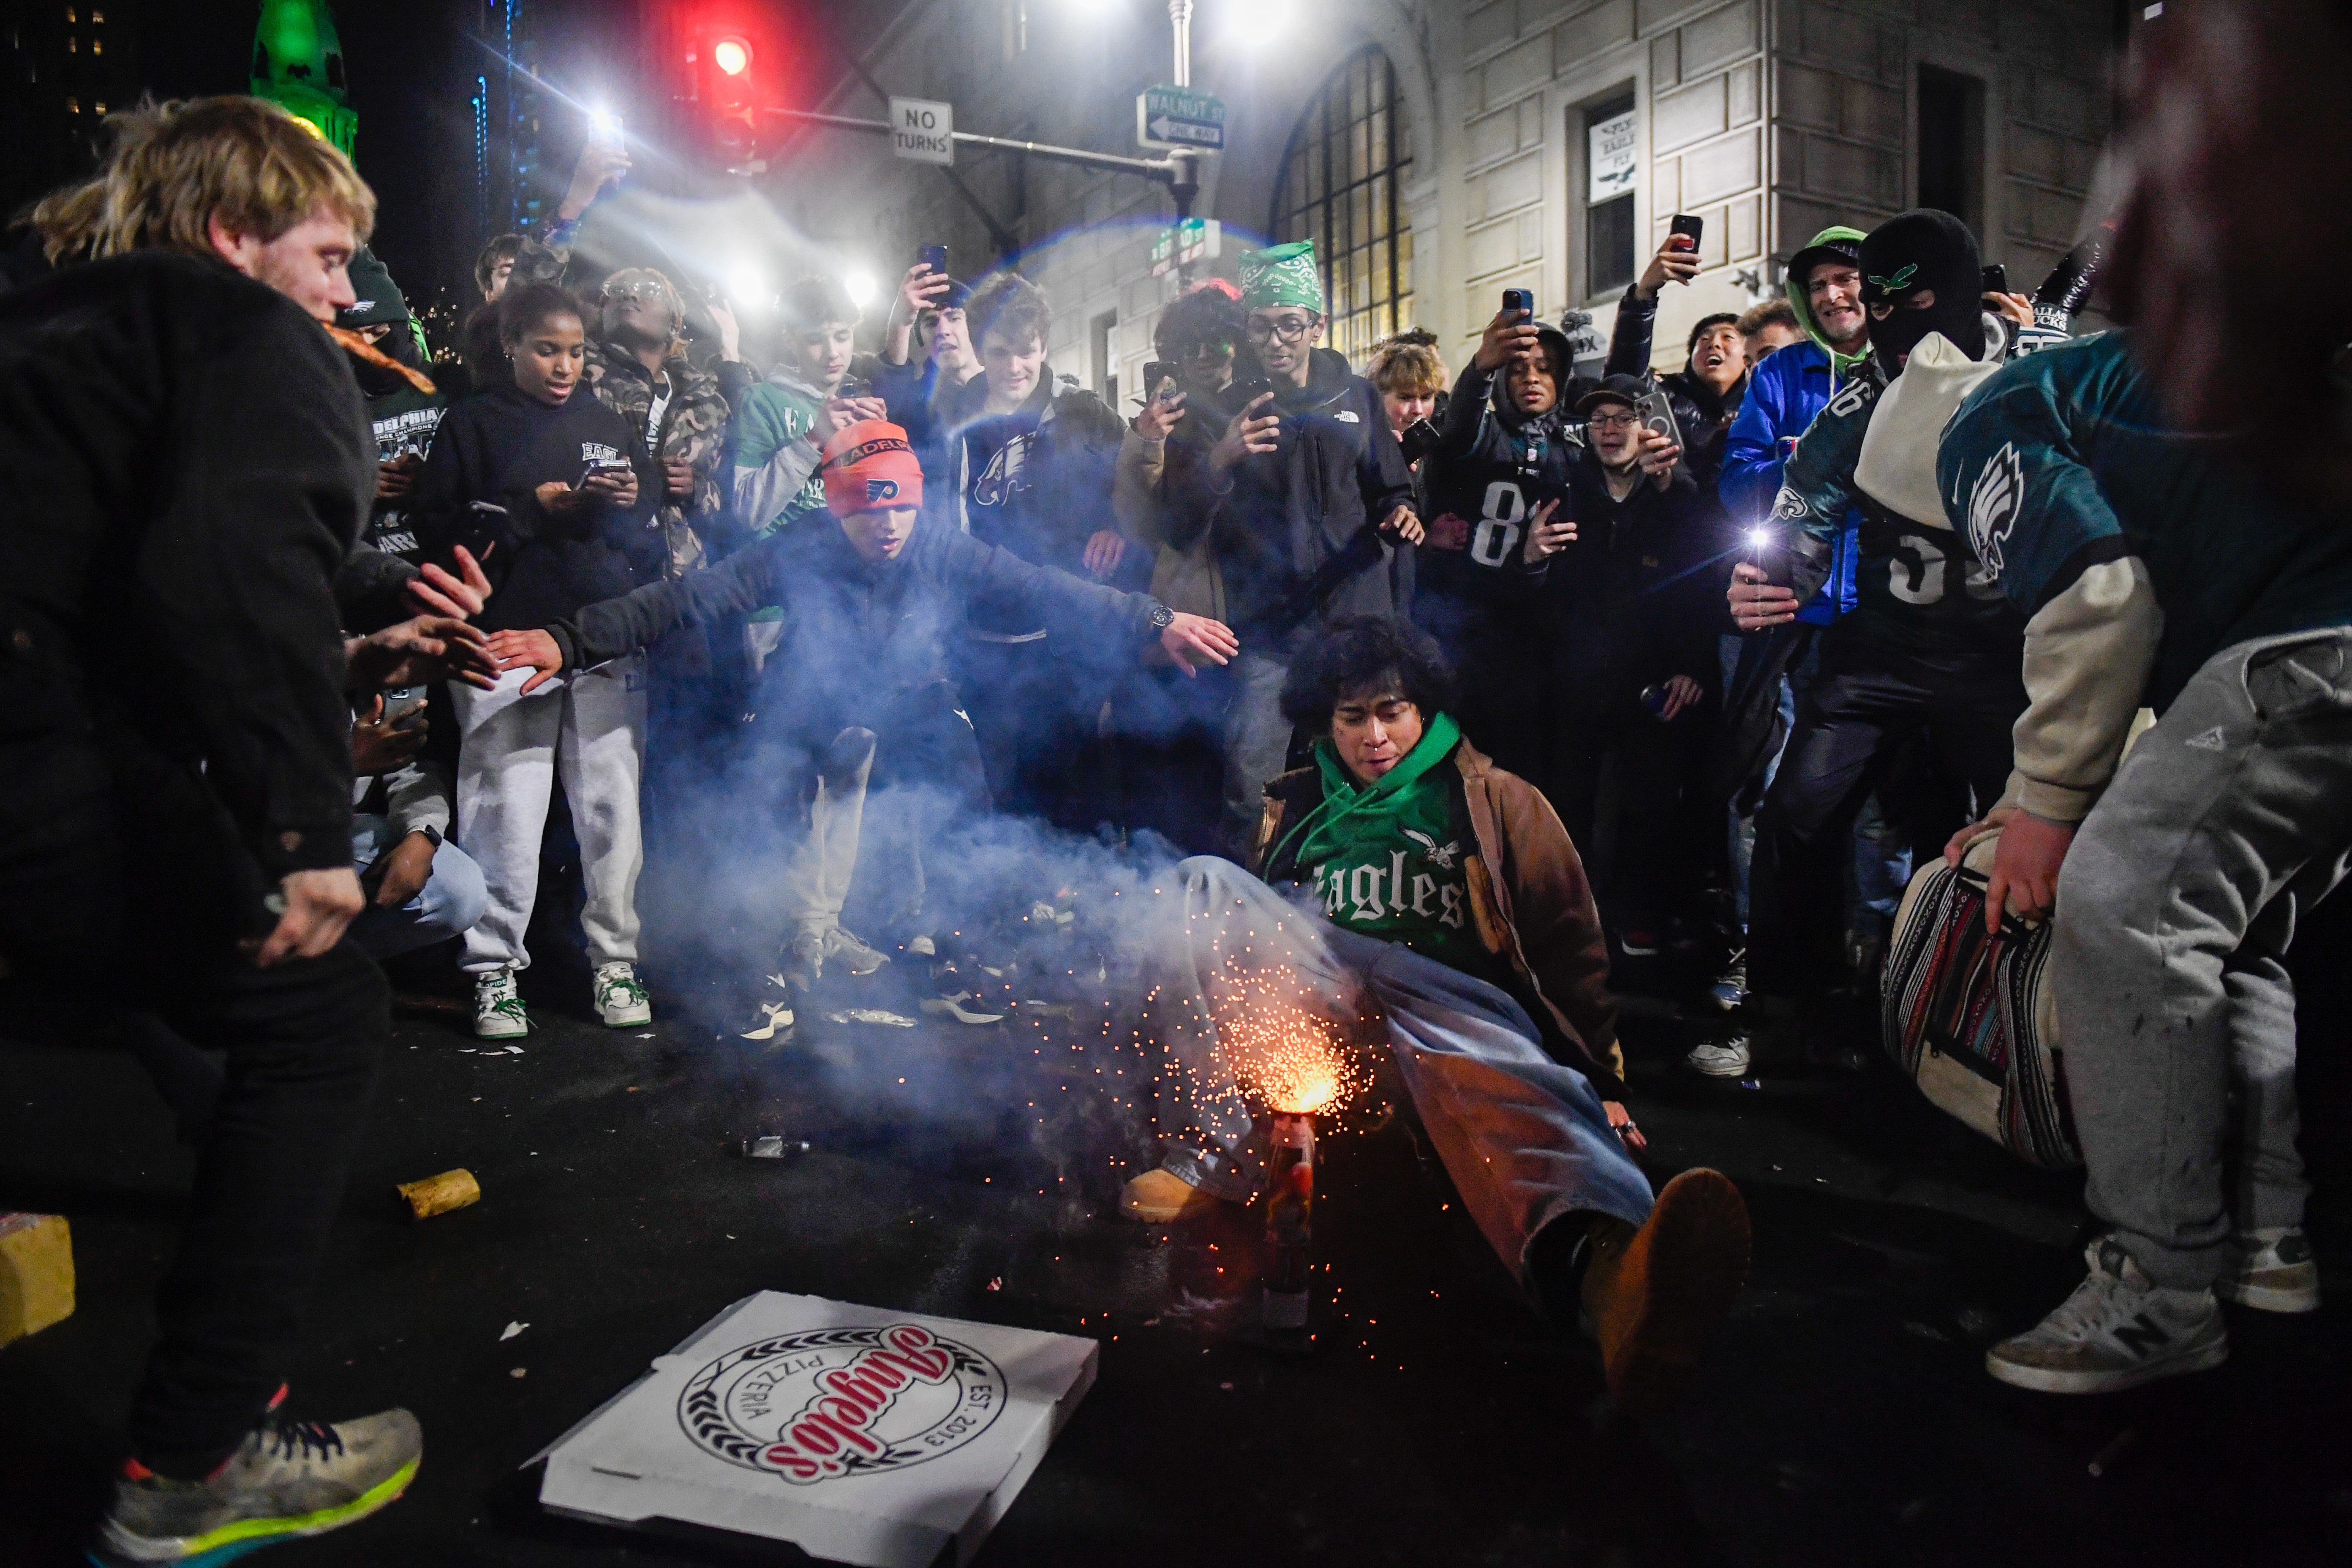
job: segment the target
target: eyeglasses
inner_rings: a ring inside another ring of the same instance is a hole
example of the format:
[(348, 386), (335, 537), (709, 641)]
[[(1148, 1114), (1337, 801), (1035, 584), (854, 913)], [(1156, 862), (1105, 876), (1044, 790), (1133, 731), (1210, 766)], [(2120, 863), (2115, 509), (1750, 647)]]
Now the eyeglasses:
[(1317, 318), (1309, 317), (1270, 320), (1250, 319), (1245, 327), (1246, 335), (1255, 342), (1276, 339), (1287, 342), (1297, 342), (1307, 338), (1316, 325)]
[(1617, 410), (1613, 411), (1596, 412), (1588, 417), (1588, 424), (1598, 428), (1612, 428), (1630, 427), (1639, 423), (1639, 415), (1633, 410)]
[(665, 286), (657, 280), (646, 278), (633, 284), (608, 282), (603, 286), (602, 297), (607, 300), (617, 301), (631, 299), (650, 302), (662, 300), (666, 292)]

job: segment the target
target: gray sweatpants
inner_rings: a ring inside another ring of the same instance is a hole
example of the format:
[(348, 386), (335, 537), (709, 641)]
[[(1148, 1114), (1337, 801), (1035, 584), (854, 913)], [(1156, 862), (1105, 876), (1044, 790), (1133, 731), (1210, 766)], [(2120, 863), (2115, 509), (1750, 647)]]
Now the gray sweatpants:
[[(2068, 1085), (2088, 1169), (2087, 1203), (2158, 1284), (2188, 1289), (2210, 1286), (2223, 1271), (2231, 1230), (2300, 1225), (2307, 1189), (2296, 1147), (2295, 1029), (2293, 987), (2282, 961), (2300, 913), (2342, 879), (2352, 847), (2352, 627), (2249, 641), (2215, 655), (2132, 751), (2076, 837), (2060, 876), (2051, 971)], [(2234, 1121), (2228, 1101), (2233, 1080), (2243, 1101)], [(2234, 1166), (2236, 1191), (2225, 1193), (2225, 1169)]]
[(1201, 856), (1180, 864), (1181, 898), (1165, 900), (1151, 988), (1152, 1027), (1171, 1061), (1160, 1085), (1160, 1121), (1167, 1168), (1203, 1190), (1244, 1202), (1260, 1191), (1260, 1163), (1248, 1142), (1253, 1122), (1232, 1066), (1218, 1047), (1217, 1005), (1234, 994), (1235, 977), (1274, 976), (1284, 999), (1359, 1038), (1367, 1024), (1380, 1030), (1430, 1138), (1475, 1221), (1515, 1278), (1524, 1279), (1527, 1248), (1545, 1224), (1570, 1213), (1611, 1215), (1638, 1227), (1653, 1206), (1651, 1187), (1616, 1134), (1589, 1079), (1549, 1057), (1524, 1009), (1502, 990), (1404, 947), (1338, 928), (1233, 863)]

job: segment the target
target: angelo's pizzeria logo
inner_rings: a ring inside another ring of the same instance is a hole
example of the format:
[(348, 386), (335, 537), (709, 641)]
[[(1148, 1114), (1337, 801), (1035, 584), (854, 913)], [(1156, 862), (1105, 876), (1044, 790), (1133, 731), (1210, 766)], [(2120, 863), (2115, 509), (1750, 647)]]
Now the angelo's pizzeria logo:
[(992, 1361), (974, 1350), (914, 1323), (884, 1327), (822, 1329), (784, 1334), (734, 1350), (709, 1363), (689, 1379), (680, 1396), (677, 1420), (695, 1444), (721, 1459), (803, 1486), (840, 1476), (873, 1474), (921, 1462), (961, 1447), (987, 1430), (1004, 1404), (1007, 1379)]

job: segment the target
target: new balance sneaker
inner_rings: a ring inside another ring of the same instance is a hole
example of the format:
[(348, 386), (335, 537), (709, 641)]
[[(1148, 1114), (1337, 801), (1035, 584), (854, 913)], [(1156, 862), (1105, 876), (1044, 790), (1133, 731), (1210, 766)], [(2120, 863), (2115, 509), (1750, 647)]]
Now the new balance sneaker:
[(2270, 1227), (2232, 1236), (2231, 1268), (2213, 1288), (2221, 1299), (2261, 1310), (2284, 1313), (2302, 1313), (2316, 1310), (2320, 1304), (2319, 1279), (2310, 1244), (2301, 1227)]
[(871, 974), (889, 961), (887, 955), (870, 946), (846, 929), (836, 924), (824, 931), (821, 940), (824, 959), (837, 963), (852, 975), (860, 977)]
[(599, 966), (593, 976), (593, 999), (603, 1024), (609, 1027), (625, 1027), (650, 1023), (653, 1015), (648, 994), (638, 978), (633, 963), (626, 961), (614, 961)]
[(1725, 1079), (1740, 1079), (1748, 1074), (1752, 1060), (1749, 1039), (1745, 1033), (1735, 1032), (1719, 1037), (1704, 1041), (1687, 1053), (1685, 1059), (1686, 1066), (1706, 1076)]
[(781, 1032), (789, 1032), (795, 1022), (795, 1014), (791, 1005), (791, 991), (785, 977), (780, 974), (771, 974), (764, 977), (766, 990), (756, 1005), (758, 1018), (751, 1028), (740, 1032), (740, 1037), (749, 1040), (762, 1041), (772, 1040)]
[(2091, 1273), (2074, 1293), (2033, 1329), (1993, 1345), (1987, 1352), (1987, 1370), (1998, 1380), (2030, 1390), (2058, 1394), (2099, 1394), (2125, 1389), (2161, 1378), (2216, 1367), (2227, 1359), (2228, 1346), (2223, 1319), (2212, 1290), (2168, 1289), (2155, 1285), (2118, 1242), (2099, 1237), (2085, 1248)]
[(474, 1003), (474, 1032), (478, 1038), (493, 1039), (517, 1038), (527, 1036), (530, 1027), (525, 1005), (518, 992), (515, 971), (509, 968), (499, 968), (477, 975)]
[(87, 1554), (100, 1568), (144, 1568), (157, 1564), (212, 1568), (284, 1540), (320, 1534), (358, 1521), (398, 1498), (413, 1479), (422, 1457), (421, 1428), (405, 1409), (395, 1409), (337, 1424), (288, 1421), (274, 1411), (225, 1463), (202, 1481), (168, 1480), (133, 1461), (126, 1463)]
[(1717, 1008), (1727, 1012), (1736, 1010), (1747, 1000), (1748, 990), (1746, 950), (1744, 946), (1732, 951), (1708, 987), (1708, 998)]

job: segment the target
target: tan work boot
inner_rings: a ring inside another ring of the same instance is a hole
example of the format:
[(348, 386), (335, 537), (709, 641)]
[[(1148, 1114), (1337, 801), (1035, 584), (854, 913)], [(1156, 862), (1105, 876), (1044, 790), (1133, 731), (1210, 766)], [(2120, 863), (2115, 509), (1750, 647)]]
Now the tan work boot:
[(1125, 1215), (1147, 1224), (1168, 1224), (1202, 1213), (1219, 1200), (1163, 1167), (1149, 1170), (1128, 1181), (1121, 1193), (1120, 1206)]
[(1686, 1392), (1706, 1343), (1726, 1316), (1748, 1273), (1752, 1237), (1744, 1201), (1728, 1178), (1712, 1169), (1693, 1169), (1675, 1176), (1658, 1195), (1648, 1219), (1639, 1229), (1613, 1217), (1594, 1222), (1581, 1289), (1582, 1303), (1598, 1333), (1609, 1390), (1620, 1405), (1633, 1411), (1661, 1410)]

